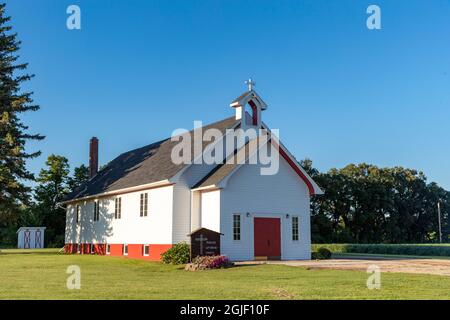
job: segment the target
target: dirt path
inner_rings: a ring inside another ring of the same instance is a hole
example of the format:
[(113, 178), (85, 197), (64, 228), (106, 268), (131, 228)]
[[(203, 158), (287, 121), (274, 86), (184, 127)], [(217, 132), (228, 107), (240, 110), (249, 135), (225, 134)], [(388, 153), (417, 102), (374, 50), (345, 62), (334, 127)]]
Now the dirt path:
[(273, 261), (263, 262), (257, 262), (253, 261), (249, 262), (241, 262), (237, 264), (259, 264), (263, 263), (288, 265), (291, 266), (306, 267), (310, 269), (325, 269), (348, 270), (355, 270), (366, 271), (368, 267), (374, 265), (379, 267), (381, 272), (413, 273), (420, 274), (426, 274), (450, 276), (450, 260), (430, 259), (394, 259), (390, 260), (384, 259), (372, 259), (368, 260), (357, 258), (359, 259), (342, 259), (320, 260)]

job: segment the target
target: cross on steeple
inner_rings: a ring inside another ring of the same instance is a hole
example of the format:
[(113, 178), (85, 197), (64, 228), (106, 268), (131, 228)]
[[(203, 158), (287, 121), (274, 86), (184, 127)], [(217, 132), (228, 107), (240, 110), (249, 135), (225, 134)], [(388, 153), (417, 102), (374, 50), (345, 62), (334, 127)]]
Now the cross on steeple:
[(254, 82), (250, 77), (249, 79), (244, 82), (248, 85), (248, 91), (252, 91), (253, 90), (253, 86), (257, 85), (256, 84), (256, 82)]

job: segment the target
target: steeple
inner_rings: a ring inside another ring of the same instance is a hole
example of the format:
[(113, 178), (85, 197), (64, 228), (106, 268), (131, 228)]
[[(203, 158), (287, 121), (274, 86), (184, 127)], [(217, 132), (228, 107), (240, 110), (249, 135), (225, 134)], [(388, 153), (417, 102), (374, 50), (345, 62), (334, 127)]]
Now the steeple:
[[(231, 103), (229, 106), (235, 108), (236, 116), (236, 120), (241, 120), (241, 128), (245, 129), (253, 126), (257, 128), (261, 128), (261, 112), (267, 109), (267, 105), (265, 103), (253, 88), (256, 84), (251, 78), (244, 82), (248, 85), (248, 90), (242, 94)], [(251, 110), (251, 114), (246, 113), (245, 109), (248, 104)]]

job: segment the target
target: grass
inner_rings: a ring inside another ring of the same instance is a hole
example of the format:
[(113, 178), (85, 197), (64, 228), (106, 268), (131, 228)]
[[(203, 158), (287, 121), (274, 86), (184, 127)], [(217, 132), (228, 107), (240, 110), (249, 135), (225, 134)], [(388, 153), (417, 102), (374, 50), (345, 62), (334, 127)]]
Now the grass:
[[(450, 299), (450, 277), (391, 273), (381, 274), (382, 288), (378, 290), (370, 290), (366, 288), (366, 281), (368, 276), (365, 272), (333, 270), (308, 270), (304, 268), (275, 265), (247, 265), (228, 269), (194, 272), (183, 271), (181, 266), (164, 265), (160, 263), (116, 257), (56, 254), (55, 250), (38, 250), (24, 255), (22, 251), (2, 250), (0, 257), (0, 299)], [(69, 265), (78, 265), (81, 269), (81, 290), (67, 290), (66, 285), (67, 276), (66, 270)]]
[(58, 248), (47, 248), (43, 249), (0, 249), (0, 255), (5, 254), (46, 254), (57, 253), (62, 249)]

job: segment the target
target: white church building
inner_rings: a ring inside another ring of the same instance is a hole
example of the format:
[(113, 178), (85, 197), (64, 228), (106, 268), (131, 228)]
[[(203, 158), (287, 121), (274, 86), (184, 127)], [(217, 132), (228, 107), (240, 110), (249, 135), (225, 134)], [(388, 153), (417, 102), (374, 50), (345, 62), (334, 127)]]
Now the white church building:
[[(90, 146), (90, 181), (68, 196), (64, 203), (67, 207), (65, 241), (66, 253), (97, 254), (159, 260), (160, 255), (176, 243), (190, 242), (190, 233), (201, 228), (206, 228), (220, 233), (220, 254), (228, 256), (232, 260), (277, 259), (310, 259), (311, 253), (310, 220), (310, 198), (323, 192), (286, 148), (262, 121), (261, 116), (267, 106), (254, 89), (250, 80), (248, 90), (230, 104), (236, 113), (231, 117), (122, 154), (113, 160), (98, 172), (98, 139), (92, 138)], [(195, 146), (191, 149), (190, 163), (181, 163), (173, 160), (181, 140), (190, 141), (213, 128), (214, 138), (204, 136), (199, 148)], [(268, 165), (261, 160), (259, 152), (264, 149), (274, 159), (278, 160), (276, 173), (262, 174)], [(265, 143), (252, 143), (256, 139), (242, 134), (249, 129), (265, 129), (269, 137)], [(244, 135), (244, 144), (231, 149), (224, 143), (230, 135)], [(221, 163), (201, 161), (207, 152), (221, 157)]]

